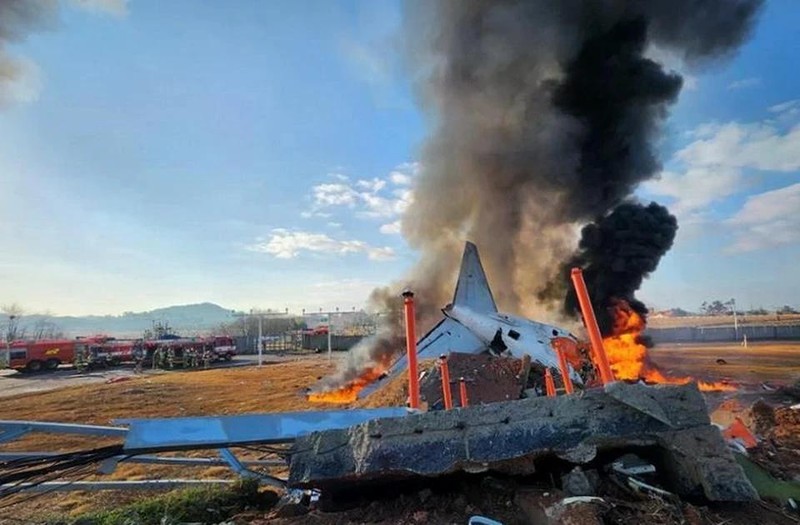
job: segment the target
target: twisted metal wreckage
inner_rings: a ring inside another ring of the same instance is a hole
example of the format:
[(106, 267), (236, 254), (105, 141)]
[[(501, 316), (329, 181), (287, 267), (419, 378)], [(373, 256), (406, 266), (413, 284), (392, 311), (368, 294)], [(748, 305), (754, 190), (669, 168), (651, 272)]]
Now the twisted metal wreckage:
[[(660, 466), (677, 494), (702, 497), (714, 501), (745, 501), (759, 498), (728, 449), (718, 429), (710, 423), (703, 398), (694, 384), (649, 386), (614, 382), (579, 269), (572, 274), (592, 343), (592, 358), (604, 386), (572, 390), (572, 383), (582, 379), (563, 357), (564, 345), (576, 339), (560, 328), (498, 313), (475, 246), (467, 242), (452, 304), (443, 309), (445, 318), (417, 342), (413, 336), (413, 296), (406, 294), (408, 341), (407, 353), (388, 370), (387, 379), (409, 370), (410, 408), (401, 407), (224, 416), (115, 420), (115, 427), (24, 421), (0, 421), (0, 445), (34, 432), (119, 438), (123, 443), (75, 452), (0, 453), (0, 498), (26, 491), (147, 489), (231, 483), (231, 480), (163, 479), (127, 481), (80, 481), (89, 474), (111, 474), (119, 463), (131, 462), (191, 467), (228, 465), (237, 475), (291, 491), (314, 489), (340, 491), (378, 480), (432, 477), (459, 472), (503, 471), (518, 474), (534, 473), (536, 458), (554, 457), (574, 465), (588, 465), (602, 457), (621, 456), (633, 448)], [(530, 360), (546, 370), (547, 396), (428, 412), (420, 411), (417, 360), (452, 353), (478, 354), (488, 351)], [(243, 462), (230, 450), (237, 447), (269, 453), (271, 458)], [(173, 457), (160, 454), (187, 450), (216, 450), (219, 457)], [(254, 470), (288, 465), (288, 480)], [(550, 369), (560, 372), (566, 395), (556, 396)], [(386, 379), (363, 388), (360, 397), (373, 393)]]

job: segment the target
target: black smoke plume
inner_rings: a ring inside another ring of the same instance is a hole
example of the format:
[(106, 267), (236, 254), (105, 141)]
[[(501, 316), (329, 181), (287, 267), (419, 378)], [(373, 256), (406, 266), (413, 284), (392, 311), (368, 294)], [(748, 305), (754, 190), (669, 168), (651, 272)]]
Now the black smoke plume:
[[(648, 310), (634, 295), (641, 285), (643, 280), (657, 268), (660, 259), (672, 246), (678, 227), (676, 218), (670, 214), (666, 208), (654, 202), (647, 206), (631, 203), (624, 203), (615, 208), (612, 213), (583, 228), (577, 253), (564, 267), (563, 275), (566, 282), (572, 267), (581, 267), (594, 305), (601, 332), (605, 335), (610, 335), (614, 320), (609, 309), (617, 299), (624, 299), (631, 308), (644, 318)], [(577, 315), (579, 310), (573, 287), (569, 287), (565, 302), (565, 311)]]
[[(748, 34), (763, 0), (422, 0), (408, 4), (405, 23), (411, 72), (432, 130), (421, 151), (422, 170), (413, 187), (414, 199), (402, 219), (402, 232), (411, 247), (419, 251), (421, 259), (404, 280), (373, 295), (382, 309), (398, 309), (400, 290), (409, 285), (418, 295), (421, 312), (434, 312), (450, 300), (464, 240), (476, 242), (500, 309), (554, 322), (562, 321), (564, 300), (568, 288), (561, 269), (574, 255), (578, 228), (601, 217), (601, 222), (586, 231), (601, 231), (615, 239), (608, 228), (632, 231), (639, 216), (628, 203), (638, 184), (655, 176), (660, 169), (655, 147), (670, 106), (676, 101), (682, 84), (680, 76), (651, 57), (670, 55), (693, 67), (731, 55)], [(674, 227), (674, 218), (644, 211), (649, 220), (669, 222), (643, 231), (642, 236)], [(646, 272), (636, 275), (628, 275), (637, 288)], [(423, 331), (436, 315), (418, 324)], [(588, 268), (594, 259), (582, 252)], [(639, 239), (640, 245), (661, 242)], [(625, 290), (623, 296), (632, 298), (633, 290)], [(598, 277), (592, 285), (605, 286)]]

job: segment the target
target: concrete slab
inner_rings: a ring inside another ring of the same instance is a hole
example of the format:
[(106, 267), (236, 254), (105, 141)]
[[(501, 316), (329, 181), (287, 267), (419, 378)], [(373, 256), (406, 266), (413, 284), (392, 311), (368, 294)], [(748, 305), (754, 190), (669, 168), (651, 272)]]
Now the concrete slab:
[(630, 385), (621, 383), (613, 387), (613, 396), (601, 389), (552, 398), (543, 397), (370, 421), (344, 429), (313, 433), (297, 439), (291, 456), (289, 486), (308, 488), (344, 487), (374, 480), (405, 479), (417, 477), (433, 477), (461, 471), (474, 472), (489, 470), (518, 474), (529, 474), (535, 471), (534, 459), (549, 456), (584, 458), (593, 462), (595, 454), (569, 454), (572, 450), (623, 451), (632, 447), (651, 447), (662, 451), (664, 476), (672, 483), (671, 489), (682, 495), (698, 495), (714, 501), (744, 501), (757, 499), (756, 493), (725, 445), (717, 428), (711, 426), (704, 401), (695, 385), (671, 386)]

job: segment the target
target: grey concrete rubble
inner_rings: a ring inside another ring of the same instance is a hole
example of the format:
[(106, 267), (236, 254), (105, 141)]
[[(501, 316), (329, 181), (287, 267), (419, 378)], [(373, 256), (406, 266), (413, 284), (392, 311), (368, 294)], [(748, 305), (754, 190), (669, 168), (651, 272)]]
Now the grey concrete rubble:
[(343, 490), (366, 482), (442, 476), (451, 473), (493, 471), (522, 475), (535, 473), (535, 459), (555, 456), (591, 468), (598, 455), (623, 454), (633, 449), (658, 451), (657, 466), (666, 488), (682, 496), (704, 497), (711, 501), (746, 501), (759, 499), (757, 494), (726, 446), (718, 429), (710, 424), (704, 400), (694, 384), (649, 386), (638, 384), (615, 383), (606, 388), (550, 398), (542, 397), (369, 421), (346, 429), (317, 432), (297, 440), (291, 456), (289, 485), (293, 487)]
[(571, 496), (591, 496), (595, 495), (598, 482), (596, 478), (597, 475), (595, 471), (584, 471), (578, 465), (569, 472), (562, 476), (562, 488), (565, 493)]

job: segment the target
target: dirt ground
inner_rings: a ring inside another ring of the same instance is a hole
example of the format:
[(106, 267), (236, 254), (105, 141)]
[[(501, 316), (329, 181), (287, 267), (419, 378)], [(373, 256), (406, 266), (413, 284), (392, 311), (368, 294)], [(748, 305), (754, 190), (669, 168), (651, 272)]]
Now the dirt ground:
[[(102, 382), (67, 387), (49, 391), (7, 395), (0, 403), (0, 419), (23, 419), (107, 425), (117, 418), (193, 416), (309, 410), (335, 407), (309, 403), (304, 396), (306, 389), (336, 367), (322, 355), (263, 366), (167, 373), (152, 373), (109, 384)], [(771, 385), (788, 384), (800, 378), (800, 342), (781, 344), (751, 344), (747, 349), (734, 345), (662, 346), (652, 351), (653, 361), (670, 373), (699, 376), (705, 379), (728, 379), (743, 386), (742, 390), (759, 392), (764, 381)], [(141, 493), (76, 493), (45, 495), (30, 502), (0, 510), (0, 521), (7, 516), (16, 520), (27, 520), (40, 515), (43, 506), (56, 514), (75, 514), (119, 504), (142, 497)], [(199, 468), (193, 469), (124, 463), (109, 479), (135, 479), (175, 477), (231, 478), (230, 471), (226, 467)], [(104, 445), (115, 441), (38, 434), (1, 446), (2, 451), (64, 451)], [(403, 381), (399, 379), (365, 402), (356, 402), (356, 406), (375, 406), (382, 403), (402, 404)], [(256, 457), (255, 452), (245, 452), (243, 458)], [(214, 456), (213, 452), (192, 454)], [(724, 359), (725, 364), (718, 364), (717, 359)], [(288, 523), (301, 523), (306, 521), (284, 521)], [(341, 523), (349, 522), (343, 515)]]
[(751, 385), (759, 385), (764, 382), (779, 384), (793, 383), (800, 379), (800, 341), (788, 342), (761, 342), (751, 343), (746, 347), (736, 344), (715, 343), (699, 344), (661, 344), (649, 350), (652, 360), (664, 371), (672, 375), (688, 375), (714, 381), (728, 379), (736, 383)]

